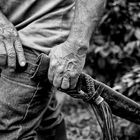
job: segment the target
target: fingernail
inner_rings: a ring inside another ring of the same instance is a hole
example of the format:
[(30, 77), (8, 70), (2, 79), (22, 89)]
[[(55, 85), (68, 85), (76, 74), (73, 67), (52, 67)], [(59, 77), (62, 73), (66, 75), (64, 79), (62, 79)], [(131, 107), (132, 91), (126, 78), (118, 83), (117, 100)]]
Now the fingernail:
[(26, 63), (24, 61), (20, 63), (20, 66), (23, 66), (21, 67), (25, 66)]

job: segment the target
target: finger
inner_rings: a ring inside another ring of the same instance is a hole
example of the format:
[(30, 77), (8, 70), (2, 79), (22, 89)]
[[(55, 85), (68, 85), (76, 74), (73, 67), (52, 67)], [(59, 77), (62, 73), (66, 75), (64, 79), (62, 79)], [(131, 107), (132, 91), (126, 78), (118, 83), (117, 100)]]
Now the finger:
[(7, 56), (6, 50), (4, 45), (2, 41), (0, 41), (0, 67), (5, 67), (6, 66)]
[(74, 89), (76, 87), (80, 73), (79, 75), (79, 71), (78, 73), (77, 70), (73, 70), (73, 71), (68, 72), (70, 73), (70, 89)]
[(69, 80), (69, 76), (67, 75), (66, 74), (63, 78), (61, 86), (62, 89), (68, 89), (70, 86)]
[(5, 46), (8, 58), (8, 67), (12, 68), (13, 69), (17, 68), (16, 67), (16, 56), (13, 44), (11, 40), (9, 39), (7, 39), (3, 41)]
[(54, 77), (53, 84), (53, 86), (57, 88), (61, 87), (62, 79), (62, 75), (61, 77), (60, 73), (56, 73)]
[(48, 48), (44, 47), (45, 48), (41, 48), (41, 50), (39, 50), (46, 54), (49, 55), (50, 52), (52, 48)]
[(19, 39), (16, 39), (14, 43), (15, 47), (16, 54), (17, 56), (18, 62), (21, 67), (24, 67), (26, 65), (26, 61), (24, 53), (21, 42)]
[(55, 59), (51, 60), (50, 58), (50, 64), (48, 72), (48, 78), (50, 82), (53, 82), (55, 70), (56, 70), (57, 60)]
[(63, 70), (64, 66), (59, 66), (56, 71), (55, 74), (53, 81), (53, 85), (58, 88), (59, 87), (61, 87), (62, 79), (63, 72), (64, 68)]
[(79, 76), (75, 76), (77, 77), (71, 77), (71, 78), (70, 82), (71, 80), (70, 85), (70, 89), (74, 89), (76, 87), (78, 80)]

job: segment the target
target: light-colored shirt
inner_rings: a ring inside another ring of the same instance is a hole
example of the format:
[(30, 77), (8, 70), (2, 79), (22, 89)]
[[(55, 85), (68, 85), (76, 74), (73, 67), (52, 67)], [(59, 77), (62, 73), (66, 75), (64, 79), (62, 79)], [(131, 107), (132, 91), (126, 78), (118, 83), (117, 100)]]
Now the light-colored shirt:
[(53, 47), (60, 43), (64, 42), (68, 36), (73, 18), (74, 14), (74, 6), (75, 0), (0, 0), (0, 6), (1, 10), (8, 19), (14, 24), (18, 31), (23, 45), (24, 46), (38, 50), (44, 52), (46, 47)]

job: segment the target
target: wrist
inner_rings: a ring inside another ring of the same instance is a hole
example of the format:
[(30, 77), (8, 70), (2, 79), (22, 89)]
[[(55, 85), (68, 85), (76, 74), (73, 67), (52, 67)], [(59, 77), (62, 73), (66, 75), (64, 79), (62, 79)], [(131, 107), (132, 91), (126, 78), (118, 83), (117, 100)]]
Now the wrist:
[(8, 26), (13, 26), (12, 22), (8, 20), (8, 19), (0, 10), (0, 24), (2, 24)]
[(88, 49), (89, 47), (89, 41), (86, 39), (79, 38), (75, 37), (68, 37), (67, 41), (72, 43), (80, 47), (84, 47)]
[(66, 42), (69, 44), (71, 45), (69, 46), (72, 46), (74, 51), (75, 51), (78, 56), (81, 56), (86, 55), (89, 47), (89, 42), (88, 42), (78, 39), (77, 40), (72, 38), (68, 38)]

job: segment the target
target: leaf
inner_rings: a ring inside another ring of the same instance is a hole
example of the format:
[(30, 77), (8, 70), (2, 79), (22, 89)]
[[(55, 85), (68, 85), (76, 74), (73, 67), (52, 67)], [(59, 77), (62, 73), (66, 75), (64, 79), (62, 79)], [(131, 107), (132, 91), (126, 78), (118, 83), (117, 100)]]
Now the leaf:
[(140, 28), (136, 28), (135, 32), (135, 36), (139, 41), (140, 39)]
[(136, 45), (136, 42), (134, 41), (132, 42), (127, 43), (127, 44), (124, 48), (124, 52), (126, 52), (126, 54), (131, 55), (133, 52)]
[(122, 89), (122, 85), (117, 85), (113, 87), (114, 90), (119, 91)]
[(82, 131), (82, 133), (83, 137), (88, 138), (89, 134), (90, 134), (90, 130), (91, 130), (89, 126), (85, 127)]

